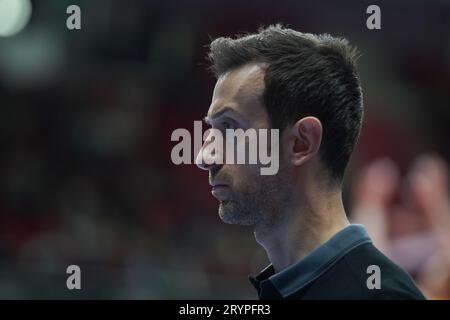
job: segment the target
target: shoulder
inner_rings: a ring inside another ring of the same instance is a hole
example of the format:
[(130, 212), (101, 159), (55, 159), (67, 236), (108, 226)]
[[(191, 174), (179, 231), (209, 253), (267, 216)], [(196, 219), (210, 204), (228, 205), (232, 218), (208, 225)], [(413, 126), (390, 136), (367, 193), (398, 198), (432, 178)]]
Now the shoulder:
[(410, 275), (381, 252), (372, 244), (368, 243), (360, 246), (351, 251), (345, 255), (340, 263), (343, 264), (343, 269), (347, 269), (356, 285), (360, 287), (360, 290), (364, 297), (371, 299), (426, 299), (417, 287)]
[(417, 287), (408, 273), (398, 266), (383, 254), (370, 243), (366, 243), (358, 246), (347, 253), (337, 261), (332, 262), (327, 270), (317, 278), (299, 291), (293, 294), (289, 299), (329, 299), (338, 300), (345, 299), (368, 300), (385, 300), (389, 299), (396, 300), (407, 300), (426, 299)]

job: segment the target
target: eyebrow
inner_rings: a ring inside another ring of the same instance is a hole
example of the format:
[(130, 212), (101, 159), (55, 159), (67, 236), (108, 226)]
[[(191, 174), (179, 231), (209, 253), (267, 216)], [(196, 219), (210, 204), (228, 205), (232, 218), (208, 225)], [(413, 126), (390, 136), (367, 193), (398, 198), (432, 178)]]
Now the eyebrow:
[(206, 115), (203, 119), (204, 122), (209, 124), (212, 121), (224, 115), (225, 113), (230, 112), (235, 114), (240, 118), (238, 119), (242, 119), (242, 118), (239, 113), (232, 108), (228, 106), (224, 106), (222, 109), (211, 116)]

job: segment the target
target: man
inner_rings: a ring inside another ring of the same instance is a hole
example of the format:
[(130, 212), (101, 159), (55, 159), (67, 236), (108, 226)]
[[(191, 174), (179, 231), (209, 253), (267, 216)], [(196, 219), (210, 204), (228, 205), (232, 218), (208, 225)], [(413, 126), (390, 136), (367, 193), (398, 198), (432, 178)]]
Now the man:
[(279, 171), (274, 175), (260, 175), (261, 164), (228, 164), (221, 159), (223, 152), (202, 153), (211, 140), (207, 139), (197, 159), (197, 166), (208, 171), (213, 195), (220, 201), (219, 214), (222, 220), (227, 223), (253, 226), (256, 240), (265, 250), (271, 262), (257, 277), (250, 277), (261, 299), (425, 299), (409, 276), (373, 246), (363, 226), (349, 224), (342, 202), (342, 183), (346, 167), (359, 135), (363, 116), (362, 94), (355, 66), (356, 54), (346, 40), (324, 35), (305, 34), (277, 25), (235, 39), (219, 38), (211, 42), (209, 57), (217, 79), (206, 121), (212, 128), (222, 131), (233, 129), (279, 129)]

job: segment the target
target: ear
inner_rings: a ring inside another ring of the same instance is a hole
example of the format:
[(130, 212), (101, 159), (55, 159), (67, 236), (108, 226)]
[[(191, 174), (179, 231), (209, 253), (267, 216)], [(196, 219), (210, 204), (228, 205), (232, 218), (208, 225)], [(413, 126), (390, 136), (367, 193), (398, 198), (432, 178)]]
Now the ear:
[(290, 148), (290, 159), (292, 164), (296, 166), (300, 166), (315, 156), (318, 152), (321, 144), (323, 128), (319, 119), (315, 117), (309, 116), (298, 120), (290, 129), (290, 135), (289, 140), (291, 141)]

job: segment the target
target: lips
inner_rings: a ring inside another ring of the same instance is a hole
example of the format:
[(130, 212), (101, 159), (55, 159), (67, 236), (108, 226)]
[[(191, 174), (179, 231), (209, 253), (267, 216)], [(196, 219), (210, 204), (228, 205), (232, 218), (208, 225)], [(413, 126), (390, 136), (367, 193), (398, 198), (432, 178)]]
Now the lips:
[(224, 198), (229, 192), (229, 188), (228, 185), (222, 184), (215, 184), (214, 186), (213, 184), (211, 191), (212, 195), (219, 199), (220, 200)]
[(219, 187), (228, 187), (228, 184), (223, 181), (217, 180), (215, 181), (211, 181), (209, 182), (210, 186), (214, 188)]
[(212, 186), (212, 189), (215, 190), (221, 188), (229, 187), (227, 185), (223, 184), (216, 184)]
[(228, 184), (215, 182), (216, 183), (211, 183), (209, 184), (213, 187), (212, 188), (211, 192), (214, 197), (221, 201), (224, 200), (226, 200), (229, 196), (229, 186), (227, 185)]

